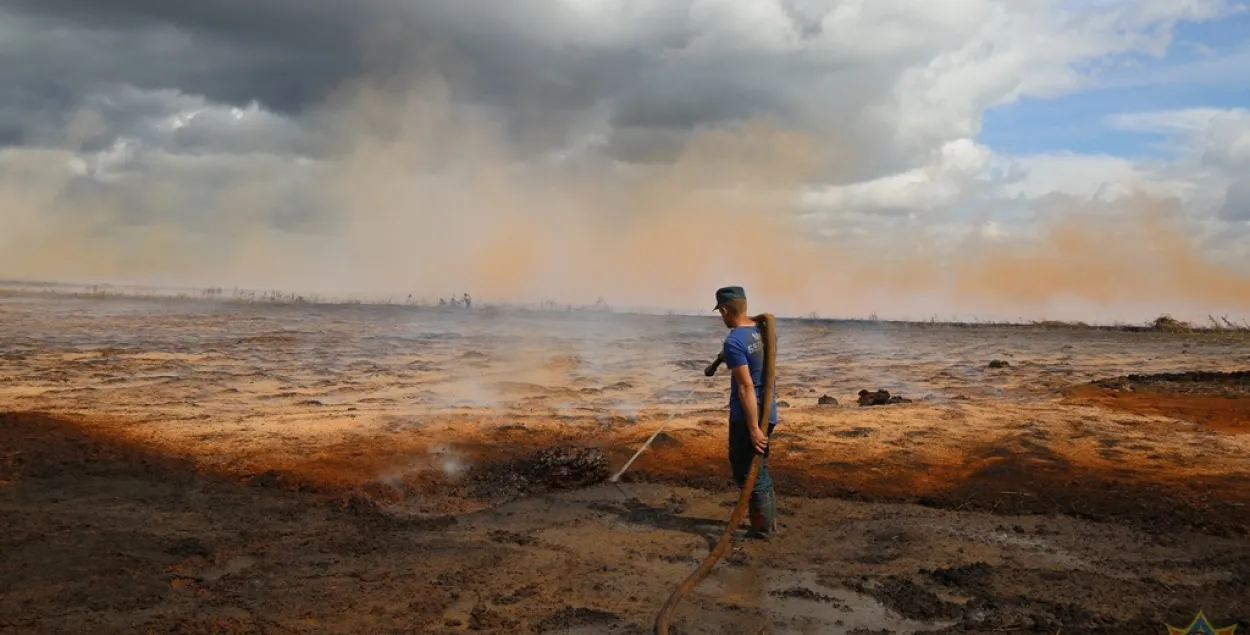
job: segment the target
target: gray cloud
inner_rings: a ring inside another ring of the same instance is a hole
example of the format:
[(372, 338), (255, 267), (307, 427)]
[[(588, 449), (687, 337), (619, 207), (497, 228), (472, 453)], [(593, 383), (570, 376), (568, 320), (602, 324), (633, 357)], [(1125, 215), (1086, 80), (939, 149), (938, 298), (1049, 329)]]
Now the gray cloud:
[[(971, 233), (991, 242), (1019, 237), (1038, 216), (1082, 202), (1085, 181), (1107, 192), (1136, 169), (1130, 162), (1002, 159), (974, 142), (984, 108), (1023, 96), (1059, 94), (1081, 86), (1084, 63), (1126, 52), (1160, 50), (1175, 20), (1216, 15), (1224, 0), (1147, 0), (1103, 6), (1058, 25), (1048, 1), (973, 0), (956, 7), (906, 0), (865, 3), (807, 0), (732, 3), (685, 0), (581, 2), (549, 0), (213, 0), (7, 0), (0, 14), (0, 202), (12, 231), (0, 239), (0, 274), (141, 276), (152, 271), (195, 281), (387, 288), (456, 285), (492, 293), (518, 289), (534, 294), (599, 296), (602, 285), (679, 300), (689, 289), (725, 275), (784, 277), (797, 298), (863, 268), (832, 260), (851, 253), (888, 254), (908, 238), (958, 243)], [(772, 268), (731, 272), (681, 254), (692, 243), (738, 244), (759, 239)], [(762, 237), (741, 235), (726, 218), (770, 220)], [(845, 238), (859, 251), (807, 248), (815, 235)], [(1240, 161), (1242, 149), (1210, 149), (1209, 162)], [(622, 274), (604, 265), (662, 252)], [(1179, 166), (1174, 181), (1195, 184), (1192, 166)], [(802, 223), (788, 223), (806, 185)], [(739, 130), (716, 125), (751, 122)]]
[[(144, 90), (172, 89), (241, 108), (254, 101), (279, 114), (298, 115), (320, 105), (342, 83), (363, 74), (383, 78), (419, 71), (447, 77), (453, 99), (492, 107), (508, 142), (523, 155), (564, 147), (595, 118), (609, 158), (628, 161), (671, 156), (674, 140), (699, 127), (764, 115), (809, 132), (856, 156), (824, 174), (827, 181), (856, 181), (922, 165), (928, 153), (949, 140), (975, 135), (981, 109), (1016, 93), (1076, 84), (1068, 60), (1056, 59), (1051, 49), (1071, 43), (1076, 57), (1158, 46), (1176, 18), (1211, 14), (1224, 0), (1189, 0), (1177, 8), (1109, 14), (1090, 12), (1062, 32), (1046, 33), (1046, 2), (1024, 3), (1006, 13), (995, 3), (972, 3), (953, 14), (903, 2), (860, 7), (846, 3), (785, 0), (732, 7), (693, 0), (588, 5), (547, 0), (358, 0), (182, 1), (160, 0), (10, 0), (3, 22), (11, 25), (2, 53), (14, 62), (0, 68), (0, 103), (24, 104), (0, 114), (0, 137), (27, 143), (45, 138), (72, 117), (88, 94), (127, 84)], [(1150, 29), (1151, 37), (1123, 33)]]
[(1229, 185), (1226, 191), (1225, 200), (1219, 211), (1219, 217), (1226, 220), (1235, 222), (1250, 221), (1250, 178), (1243, 177)]
[[(894, 75), (874, 66), (895, 65), (916, 51), (885, 52), (872, 64), (803, 40), (774, 51), (737, 43), (715, 18), (697, 22), (696, 2), (681, 0), (623, 9), (630, 15), (580, 14), (572, 5), (534, 0), (500, 3), (481, 0), (364, 0), (348, 3), (326, 0), (255, 2), (231, 0), (209, 3), (126, 0), (104, 4), (90, 0), (13, 0), (4, 19), (13, 32), (4, 49), (5, 58), (17, 61), (0, 69), (0, 95), (14, 108), (0, 116), (0, 135), (10, 142), (43, 143), (70, 120), (91, 93), (106, 93), (123, 84), (146, 90), (174, 90), (242, 108), (254, 101), (271, 111), (295, 116), (321, 104), (342, 83), (365, 73), (380, 78), (417, 69), (447, 77), (456, 99), (493, 106), (509, 140), (520, 152), (541, 152), (567, 143), (589, 112), (606, 113), (604, 149), (617, 160), (671, 155), (673, 142), (657, 130), (679, 136), (700, 126), (767, 115), (861, 144), (848, 178), (896, 166), (902, 157), (881, 142), (880, 127), (831, 116), (833, 112), (889, 101)], [(803, 39), (820, 35), (819, 20), (829, 8), (814, 12), (809, 3), (785, 2), (790, 28)]]
[(60, 85), (88, 87), (98, 84), (128, 83), (141, 88), (176, 88), (239, 106), (258, 99), (274, 110), (291, 111), (319, 99), (345, 77), (362, 71), (358, 53), (360, 33), (353, 27), (357, 20), (370, 12), (324, 2), (293, 3), (289, 2), (245, 3), (226, 1), (221, 3), (122, 1), (104, 4), (86, 1), (53, 0), (49, 2), (14, 0), (4, 21), (21, 29), (8, 51), (26, 76), (55, 77)]

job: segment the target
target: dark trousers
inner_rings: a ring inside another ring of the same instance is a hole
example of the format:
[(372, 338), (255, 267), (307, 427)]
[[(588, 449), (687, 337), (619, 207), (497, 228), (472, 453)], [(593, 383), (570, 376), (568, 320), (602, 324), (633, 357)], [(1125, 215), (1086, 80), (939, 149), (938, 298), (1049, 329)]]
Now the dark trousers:
[[(751, 463), (756, 453), (746, 421), (729, 421), (729, 460), (734, 481), (740, 489), (745, 486)], [(753, 509), (761, 509), (767, 502), (773, 487), (772, 482), (767, 470), (767, 460), (771, 449), (769, 446), (761, 459), (761, 466), (750, 499), (750, 503)], [(766, 434), (771, 438), (775, 424), (769, 424)]]

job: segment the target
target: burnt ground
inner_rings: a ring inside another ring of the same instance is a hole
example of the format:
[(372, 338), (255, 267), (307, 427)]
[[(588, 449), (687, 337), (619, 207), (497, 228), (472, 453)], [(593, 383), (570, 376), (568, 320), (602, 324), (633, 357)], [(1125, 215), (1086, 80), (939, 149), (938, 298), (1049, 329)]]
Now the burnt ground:
[(1067, 390), (1069, 400), (1088, 403), (1128, 413), (1164, 416), (1197, 423), (1205, 429), (1239, 433), (1250, 432), (1250, 371), (1221, 372), (1205, 371), (1146, 374), (1135, 374), (1092, 382)]
[[(620, 487), (604, 484), (609, 460), (596, 448), (538, 440), (508, 445), (510, 456), (492, 456), (455, 483), (427, 483), (430, 495), (476, 498), (497, 506), (468, 514), (406, 514), (403, 502), (423, 498), (418, 490), (386, 496), (319, 483), (277, 471), (249, 476), (209, 471), (140, 444), (89, 432), (76, 422), (30, 413), (7, 413), (0, 423), (0, 633), (646, 633), (666, 596), (706, 553), (735, 501), (721, 474), (704, 461), (704, 475), (674, 464), (662, 453), (682, 451), (680, 440), (660, 449)], [(899, 478), (856, 483), (851, 467), (810, 480), (777, 460), (783, 536), (773, 543), (738, 543), (715, 574), (682, 602), (674, 633), (748, 633), (766, 626), (774, 633), (1043, 633), (1163, 633), (1165, 623), (1184, 626), (1200, 609), (1217, 624), (1250, 624), (1250, 564), (1245, 483), (1210, 481), (1172, 488), (1163, 483), (1127, 483), (1048, 455), (1028, 439), (1037, 432), (1026, 428), (1011, 443), (969, 450), (963, 473), (912, 479), (911, 493)]]
[(1147, 374), (1135, 374), (1090, 382), (1090, 385), (1108, 389), (1130, 391), (1150, 391), (1164, 393), (1222, 396), (1228, 398), (1236, 398), (1250, 396), (1250, 371), (1217, 372), (1213, 371), (1192, 371), (1186, 372)]
[[(708, 552), (735, 500), (725, 463), (724, 411), (728, 378), (701, 373), (723, 332), (715, 318), (426, 311), (413, 307), (310, 307), (23, 296), (0, 301), (0, 628), (0, 633), (646, 633), (670, 592)], [(741, 542), (678, 608), (674, 633), (970, 633), (1163, 633), (1203, 612), (1218, 626), (1250, 623), (1247, 559), (1250, 552), (1250, 404), (1240, 375), (1166, 372), (1250, 369), (1247, 334), (1014, 327), (783, 322), (778, 392), (786, 403), (772, 454), (783, 532), (773, 543)], [(616, 486), (602, 483), (670, 416), (665, 432)], [(857, 405), (859, 390), (905, 399), (867, 407)]]

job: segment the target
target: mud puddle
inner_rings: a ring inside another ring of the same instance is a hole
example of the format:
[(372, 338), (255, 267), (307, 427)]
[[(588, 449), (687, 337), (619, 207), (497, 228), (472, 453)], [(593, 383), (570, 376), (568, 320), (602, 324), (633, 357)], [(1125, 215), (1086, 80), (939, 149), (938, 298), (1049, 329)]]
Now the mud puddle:
[(818, 572), (789, 570), (763, 571), (720, 569), (696, 588), (695, 592), (741, 608), (762, 611), (764, 620), (760, 623), (769, 625), (767, 632), (776, 635), (836, 634), (854, 632), (858, 629), (869, 631), (885, 630), (899, 635), (936, 632), (954, 625), (955, 621), (924, 621), (905, 618), (872, 597), (834, 584), (822, 583)]

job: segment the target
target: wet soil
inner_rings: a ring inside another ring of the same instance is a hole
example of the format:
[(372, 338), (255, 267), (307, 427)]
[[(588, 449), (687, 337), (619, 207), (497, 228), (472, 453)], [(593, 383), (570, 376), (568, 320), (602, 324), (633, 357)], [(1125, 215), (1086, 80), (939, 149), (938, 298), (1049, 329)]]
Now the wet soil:
[[(1019, 434), (967, 448), (961, 455), (945, 457), (942, 463), (900, 459), (888, 463), (846, 460), (815, 463), (790, 457), (773, 461), (769, 472), (781, 489), (812, 498), (834, 497), (865, 502), (912, 503), (939, 509), (1018, 515), (1067, 515), (1091, 520), (1124, 523), (1148, 532), (1167, 533), (1179, 527), (1222, 536), (1250, 536), (1250, 478), (1241, 473), (1183, 478), (1168, 473), (1146, 474), (1094, 464), (1083, 464), (1055, 453), (1035, 440), (1036, 429), (1027, 429)], [(638, 460), (634, 469), (622, 480), (707, 488), (727, 488), (727, 480), (705, 469), (722, 461), (720, 448), (713, 444), (688, 443), (679, 448), (664, 448)]]
[[(596, 449), (565, 446), (525, 449), (468, 471), (457, 486), (500, 506), (465, 514), (411, 514), (400, 504), (275, 473), (247, 478), (204, 470), (146, 446), (89, 432), (79, 423), (31, 413), (0, 414), (0, 511), (7, 528), (0, 536), (0, 633), (647, 633), (659, 605), (705, 554), (719, 532), (735, 497), (712, 476), (713, 488), (640, 484), (604, 485), (606, 458)], [(804, 489), (796, 474), (779, 469), (782, 534), (771, 543), (739, 542), (722, 564), (679, 608), (674, 633), (804, 632), (1081, 633), (1164, 632), (1163, 623), (1187, 625), (1199, 608), (1218, 623), (1250, 623), (1250, 543), (1213, 520), (1194, 522), (1205, 511), (1157, 491), (1113, 492), (1107, 499), (1134, 497), (1096, 522), (1075, 518), (1066, 505), (1098, 497), (1097, 487), (1083, 498), (1033, 490), (1032, 504), (977, 512), (965, 488), (934, 496), (928, 506), (863, 501), (892, 497), (860, 493), (857, 501), (822, 497), (838, 492)], [(677, 483), (677, 473), (651, 469), (650, 478)]]

